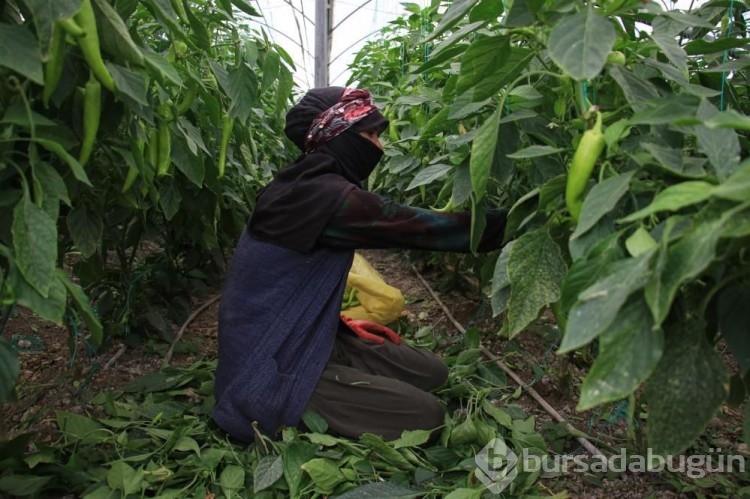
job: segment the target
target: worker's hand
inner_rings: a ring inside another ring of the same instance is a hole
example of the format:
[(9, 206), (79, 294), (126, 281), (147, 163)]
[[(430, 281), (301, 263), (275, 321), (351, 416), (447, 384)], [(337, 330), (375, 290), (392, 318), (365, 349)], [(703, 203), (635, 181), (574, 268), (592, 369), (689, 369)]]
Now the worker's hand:
[(341, 319), (349, 328), (352, 331), (363, 340), (378, 344), (383, 344), (386, 338), (393, 343), (399, 345), (402, 341), (401, 337), (391, 329), (383, 325), (373, 322), (365, 320), (354, 320), (341, 314)]

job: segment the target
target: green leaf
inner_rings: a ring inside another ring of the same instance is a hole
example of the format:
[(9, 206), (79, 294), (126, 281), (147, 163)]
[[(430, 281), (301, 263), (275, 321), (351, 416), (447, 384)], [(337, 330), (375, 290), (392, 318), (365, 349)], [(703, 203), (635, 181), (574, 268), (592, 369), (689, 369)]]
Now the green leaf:
[[(456, 93), (461, 94), (484, 80), (488, 73), (489, 68), (499, 68), (503, 66), (510, 52), (510, 39), (506, 36), (499, 35), (499, 36), (488, 37), (482, 38), (471, 44), (465, 51), (461, 60), (461, 68), (458, 81), (456, 85)], [(490, 97), (493, 93), (490, 93), (483, 98)], [(477, 98), (471, 101), (478, 101), (483, 99)], [(497, 86), (495, 93), (501, 88)]]
[(640, 146), (651, 153), (657, 165), (669, 172), (683, 178), (700, 178), (705, 177), (706, 173), (701, 167), (695, 168), (693, 164), (689, 162), (685, 162), (681, 150), (653, 143), (642, 142)]
[(594, 185), (585, 198), (583, 204), (579, 221), (575, 231), (571, 236), (571, 239), (576, 239), (588, 231), (603, 217), (612, 211), (620, 200), (628, 191), (630, 183), (635, 171), (625, 173), (614, 176)]
[(511, 338), (520, 332), (529, 324), (536, 319), (542, 307), (555, 302), (560, 298), (562, 282), (567, 269), (559, 247), (545, 230), (539, 230), (521, 235), (513, 247), (508, 262), (508, 278), (511, 284), (511, 292), (508, 304), (507, 320), (501, 330)]
[(405, 190), (409, 190), (420, 186), (429, 184), (439, 179), (444, 179), (453, 167), (452, 165), (448, 164), (436, 163), (438, 164), (431, 165), (419, 171), (414, 177)]
[(458, 0), (451, 3), (445, 12), (442, 16), (438, 25), (425, 41), (428, 42), (436, 38), (451, 28), (464, 18), (467, 13), (479, 0)]
[(616, 66), (609, 66), (608, 72), (621, 88), (627, 100), (636, 111), (642, 110), (646, 106), (649, 101), (660, 98), (660, 94), (654, 85), (646, 79), (635, 75), (634, 73), (624, 68)]
[(178, 86), (182, 86), (184, 82), (177, 69), (163, 56), (149, 49), (145, 48), (142, 51), (145, 64), (160, 76), (163, 81), (168, 81)]
[[(700, 150), (708, 157), (709, 161), (715, 168), (718, 178), (723, 181), (733, 173), (739, 165), (741, 149), (738, 135), (734, 130), (726, 128), (710, 128), (704, 125), (695, 126), (695, 132)], [(697, 117), (704, 120), (708, 120), (718, 115), (718, 109), (706, 99), (702, 99), (697, 112)]]
[(432, 432), (427, 430), (404, 430), (399, 438), (390, 442), (394, 449), (415, 447), (419, 446), (427, 442), (432, 434)]
[(480, 499), (483, 495), (486, 489), (482, 488), (478, 489), (461, 488), (457, 488), (450, 492), (448, 495), (444, 496), (444, 499)]
[(659, 47), (661, 51), (674, 66), (687, 77), (687, 55), (684, 49), (678, 43), (668, 21), (662, 17), (656, 17), (652, 24), (653, 29), (650, 35), (655, 44)]
[(237, 118), (242, 121), (246, 121), (258, 94), (258, 78), (250, 67), (247, 64), (243, 63), (236, 68), (230, 71), (227, 76), (227, 83), (224, 89), (231, 101), (229, 112), (230, 118)]
[(714, 258), (716, 245), (721, 233), (721, 221), (714, 221), (710, 223), (703, 223), (698, 225), (680, 240), (662, 251), (666, 251), (666, 258), (663, 267), (660, 271), (655, 272), (645, 289), (646, 297), (657, 324), (661, 324), (668, 314), (678, 289), (683, 283), (698, 275), (711, 264)]
[(655, 248), (658, 244), (648, 231), (643, 227), (639, 227), (626, 239), (625, 244), (626, 248), (631, 256), (638, 256)]
[(552, 30), (549, 37), (548, 46), (549, 55), (556, 64), (573, 78), (577, 80), (591, 79), (598, 75), (604, 66), (609, 52), (613, 47), (615, 39), (615, 31), (611, 22), (595, 12), (593, 8), (586, 8), (586, 10), (563, 18)]
[(145, 76), (139, 72), (132, 71), (124, 67), (107, 62), (106, 65), (114, 80), (117, 90), (123, 95), (128, 97), (138, 104), (147, 107), (150, 105), (147, 97), (148, 85)]
[(746, 308), (750, 301), (750, 286), (738, 283), (721, 290), (718, 296), (717, 305), (719, 328), (734, 358), (739, 366), (741, 376), (745, 377), (750, 370), (750, 323), (750, 316)]
[(20, 305), (28, 308), (44, 319), (60, 325), (65, 311), (67, 294), (63, 283), (58, 279), (51, 279), (50, 286), (47, 297), (44, 297), (25, 280), (16, 266), (14, 264), (10, 269), (8, 280), (12, 289), (14, 290), (17, 302)]
[(233, 496), (233, 492), (241, 491), (245, 485), (245, 471), (243, 467), (236, 465), (227, 465), (222, 472), (219, 478), (219, 484), (221, 487), (223, 493), (228, 497)]
[(201, 455), (200, 446), (197, 441), (193, 438), (186, 435), (182, 435), (179, 439), (174, 445), (173, 450), (183, 452), (192, 452), (199, 456)]
[(71, 202), (69, 196), (67, 187), (59, 173), (49, 163), (42, 161), (36, 161), (33, 163), (34, 173), (34, 180), (39, 183), (44, 198), (43, 203), (45, 209), (49, 203), (59, 204), (60, 201), (64, 202), (66, 205), (71, 206)]
[(16, 206), (13, 213), (13, 220), (11, 229), (16, 260), (16, 265), (27, 282), (43, 297), (47, 298), (54, 275), (54, 271), (57, 255), (57, 229), (55, 221), (41, 208), (30, 201), (26, 194)]
[(598, 280), (606, 275), (609, 267), (612, 263), (625, 257), (619, 245), (619, 238), (617, 233), (613, 233), (598, 240), (584, 256), (575, 258), (567, 273), (562, 288), (561, 302), (563, 310), (568, 311), (577, 300), (580, 293)]
[(92, 418), (69, 412), (63, 411), (56, 411), (56, 420), (62, 434), (70, 441), (85, 444), (99, 444), (109, 438), (109, 431)]
[(576, 410), (584, 411), (607, 402), (612, 402), (629, 396), (650, 376), (662, 356), (664, 339), (662, 330), (654, 328), (653, 318), (643, 296), (638, 296), (620, 309), (612, 324), (599, 338), (599, 353), (583, 382), (580, 398)]
[(0, 66), (7, 67), (34, 82), (41, 85), (44, 79), (42, 65), (42, 58), (38, 42), (32, 33), (27, 27), (12, 25), (3, 22), (0, 26)]
[(652, 215), (661, 211), (665, 211), (674, 212), (686, 207), (703, 202), (712, 196), (717, 186), (707, 182), (695, 180), (697, 181), (687, 181), (672, 185), (657, 194), (649, 205), (619, 220), (619, 222), (631, 222)]
[(12, 347), (10, 343), (4, 338), (0, 337), (0, 403), (7, 401), (10, 397), (19, 375), (20, 371), (17, 352)]
[(161, 208), (166, 220), (169, 221), (176, 215), (179, 210), (182, 199), (182, 195), (180, 190), (173, 181), (167, 181), (159, 191), (159, 205)]
[(68, 214), (66, 218), (66, 225), (75, 245), (81, 253), (84, 258), (90, 257), (96, 250), (100, 244), (103, 232), (103, 222), (98, 212), (90, 210), (83, 206), (75, 206)]
[(143, 480), (144, 472), (140, 467), (137, 471), (124, 461), (115, 461), (111, 466), (107, 474), (107, 484), (114, 490), (119, 490), (125, 495), (134, 494), (140, 491)]
[(492, 282), (490, 299), (494, 317), (506, 311), (511, 290), (510, 283), (508, 276), (508, 263), (512, 249), (517, 241), (511, 241), (503, 247), (495, 265)]
[(267, 455), (262, 458), (255, 467), (254, 472), (254, 477), (253, 482), (254, 492), (257, 493), (270, 487), (276, 483), (283, 475), (283, 461), (281, 455)]
[(53, 24), (60, 19), (70, 18), (81, 9), (82, 0), (24, 0), (24, 3), (29, 10), (31, 16), (36, 27), (36, 33), (41, 47), (47, 47), (52, 34)]
[(22, 126), (30, 129), (32, 124), (37, 127), (49, 127), (56, 126), (56, 123), (43, 115), (33, 111), (33, 110), (29, 113), (22, 102), (17, 102), (7, 107), (0, 121), (3, 124), (13, 124)]
[(719, 198), (740, 202), (750, 199), (750, 161), (746, 161), (720, 185), (714, 190), (713, 195)]
[(694, 39), (687, 43), (684, 47), (685, 52), (689, 55), (701, 55), (721, 52), (735, 48), (742, 47), (750, 44), (750, 40), (746, 38), (721, 38), (713, 41), (709, 41), (702, 39)]
[(105, 0), (93, 0), (92, 3), (96, 16), (97, 25), (101, 46), (103, 50), (131, 63), (141, 66), (144, 64), (144, 57), (140, 49), (135, 43), (129, 33), (128, 28), (113, 6)]
[(366, 484), (350, 490), (340, 495), (336, 496), (336, 499), (380, 499), (384, 498), (395, 499), (411, 499), (425, 495), (424, 491), (414, 490), (395, 483), (385, 482), (375, 482)]
[(232, 4), (245, 13), (251, 16), (257, 17), (261, 15), (257, 10), (244, 0), (232, 0)]
[(498, 109), (482, 124), (473, 142), (470, 163), (472, 189), (478, 203), (486, 193), (486, 188), (487, 184), (494, 160), (498, 138), (499, 121), (502, 110)]
[(101, 345), (103, 338), (103, 327), (97, 314), (92, 307), (90, 301), (81, 287), (77, 284), (73, 282), (63, 270), (57, 269), (58, 278), (63, 284), (73, 298), (73, 302), (80, 313), (91, 337), (91, 340), (94, 345)]
[(555, 154), (565, 150), (565, 148), (558, 148), (545, 145), (532, 145), (519, 150), (511, 154), (508, 154), (507, 157), (515, 159), (533, 158)]
[(338, 484), (346, 480), (346, 478), (333, 460), (325, 458), (315, 458), (303, 464), (301, 467), (311, 478), (320, 493), (326, 494), (330, 494)]
[(612, 265), (602, 278), (587, 288), (578, 295), (577, 300), (570, 311), (562, 342), (557, 353), (565, 353), (585, 345), (597, 337), (609, 327), (630, 295), (645, 284), (650, 276), (648, 271), (651, 257), (653, 253), (649, 252), (640, 256), (621, 260)]
[(703, 431), (707, 423), (713, 418), (726, 396), (724, 385), (726, 374), (722, 359), (706, 339), (705, 324), (698, 318), (692, 317), (688, 321), (676, 324), (667, 331), (664, 354), (655, 371), (646, 384), (644, 395), (649, 407), (649, 421), (648, 442), (655, 455), (676, 455), (688, 448)]
[(304, 474), (301, 466), (308, 461), (315, 457), (316, 446), (306, 442), (292, 442), (283, 450), (283, 474), (289, 488), (289, 496), (293, 498), (298, 497)]
[(76, 179), (89, 186), (93, 187), (82, 165), (78, 161), (78, 160), (68, 153), (61, 144), (55, 141), (39, 138), (35, 138), (34, 141), (49, 151), (54, 153), (69, 166)]
[(324, 418), (317, 413), (310, 411), (306, 411), (302, 416), (302, 420), (309, 430), (318, 433), (325, 433), (328, 429), (328, 425)]
[(53, 477), (49, 476), (19, 475), (13, 474), (7, 474), (0, 477), (0, 491), (15, 496), (34, 496), (41, 491), (44, 487)]

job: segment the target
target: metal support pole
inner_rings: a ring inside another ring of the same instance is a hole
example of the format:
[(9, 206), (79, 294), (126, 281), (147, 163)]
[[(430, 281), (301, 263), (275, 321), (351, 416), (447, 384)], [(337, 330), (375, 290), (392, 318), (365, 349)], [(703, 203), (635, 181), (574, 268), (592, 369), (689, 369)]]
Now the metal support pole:
[(329, 82), (330, 36), (330, 11), (329, 0), (316, 0), (315, 15), (315, 63), (314, 68), (315, 72), (314, 81), (316, 87), (323, 87), (328, 86)]

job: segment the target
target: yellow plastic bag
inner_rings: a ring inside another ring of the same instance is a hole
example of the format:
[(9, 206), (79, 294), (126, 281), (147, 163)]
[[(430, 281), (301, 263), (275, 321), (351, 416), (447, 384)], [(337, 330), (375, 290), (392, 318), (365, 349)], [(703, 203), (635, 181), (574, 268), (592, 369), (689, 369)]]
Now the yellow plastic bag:
[(342, 310), (341, 314), (353, 319), (368, 320), (384, 325), (394, 321), (400, 316), (405, 304), (404, 296), (400, 290), (387, 284), (383, 278), (369, 263), (366, 259), (356, 252), (347, 280), (345, 298), (345, 302), (352, 302), (352, 295), (356, 298), (355, 305)]

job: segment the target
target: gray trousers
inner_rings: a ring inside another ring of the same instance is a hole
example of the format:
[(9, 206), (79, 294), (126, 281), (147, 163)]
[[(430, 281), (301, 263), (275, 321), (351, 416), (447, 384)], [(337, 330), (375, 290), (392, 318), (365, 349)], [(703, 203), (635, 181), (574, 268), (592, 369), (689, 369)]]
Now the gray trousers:
[(374, 433), (388, 440), (399, 438), (403, 430), (433, 430), (444, 424), (445, 409), (436, 397), (428, 392), (442, 385), (447, 378), (448, 370), (441, 360), (432, 354), (405, 344), (396, 345), (386, 340), (382, 345), (366, 342), (347, 330), (340, 330), (330, 359), (319, 381), (306, 409), (317, 413), (326, 420), (332, 433), (347, 437), (357, 438), (364, 433)]

